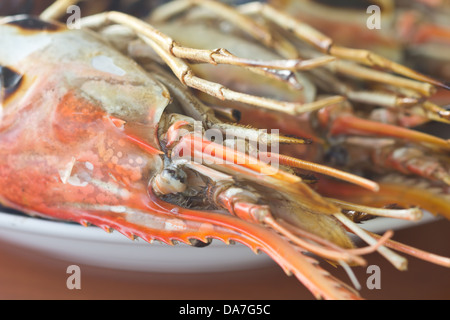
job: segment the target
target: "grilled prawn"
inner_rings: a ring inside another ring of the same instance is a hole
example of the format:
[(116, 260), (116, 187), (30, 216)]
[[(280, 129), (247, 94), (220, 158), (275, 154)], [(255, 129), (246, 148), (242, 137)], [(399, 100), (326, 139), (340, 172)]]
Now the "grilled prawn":
[[(58, 1), (38, 18), (27, 16), (5, 17), (0, 22), (2, 48), (0, 52), (2, 113), (0, 128), (0, 201), (6, 205), (32, 215), (96, 225), (106, 230), (115, 229), (132, 239), (140, 237), (150, 242), (157, 240), (170, 244), (176, 241), (200, 245), (216, 238), (227, 243), (236, 241), (268, 254), (288, 273), (292, 273), (317, 297), (332, 299), (359, 298), (358, 293), (322, 270), (312, 256), (303, 255), (306, 251), (340, 264), (365, 265), (363, 254), (377, 249), (402, 270), (407, 261), (382, 245), (388, 244), (389, 232), (379, 240), (358, 227), (345, 215), (350, 211), (389, 215), (412, 219), (420, 218), (421, 211), (416, 207), (399, 210), (378, 209), (322, 196), (322, 192), (334, 197), (338, 193), (325, 187), (338, 179), (346, 182), (342, 191), (351, 189), (349, 182), (371, 195), (384, 195), (389, 201), (398, 194), (385, 191), (386, 186), (355, 175), (281, 154), (276, 146), (293, 147), (295, 156), (310, 142), (323, 141), (315, 132), (310, 132), (311, 140), (240, 126), (232, 122), (237, 115), (219, 103), (213, 107), (206, 105), (197, 93), (202, 92), (220, 99), (251, 106), (257, 115), (260, 110), (298, 124), (304, 115), (308, 120), (320, 112), (319, 123), (325, 127), (331, 124), (341, 129), (329, 131), (336, 134), (354, 134), (356, 129), (345, 131), (347, 117), (339, 117), (346, 96), (337, 95), (318, 97), (312, 92), (299, 93), (300, 88), (315, 88), (315, 84), (300, 72), (324, 67), (337, 59), (325, 54), (311, 54), (304, 58), (287, 56), (280, 43), (267, 38), (258, 59), (235, 55), (224, 49), (203, 49), (184, 47), (142, 20), (117, 12), (109, 12), (83, 18), (81, 30), (70, 30), (54, 20), (69, 1)], [(266, 97), (198, 77), (188, 62), (237, 65), (255, 74), (290, 87), (292, 101), (286, 101), (285, 91), (279, 91), (283, 97)], [(245, 31), (250, 31), (253, 19), (225, 5), (211, 1), (175, 1), (159, 11), (160, 22), (195, 5), (229, 17)], [(383, 81), (427, 95), (438, 83), (409, 69), (377, 58), (378, 64), (414, 78), (411, 82), (389, 82), (393, 78), (385, 77)], [(447, 159), (448, 142), (423, 134), (409, 139)], [(416, 196), (421, 207), (433, 203), (433, 212), (448, 212), (449, 203), (433, 193), (432, 200)], [(296, 169), (312, 171), (334, 178), (312, 186)], [(345, 230), (352, 230), (369, 243), (368, 248), (356, 248)], [(336, 47), (328, 52), (356, 60), (358, 56), (346, 49)], [(449, 260), (425, 254), (426, 259), (448, 266)], [(433, 105), (430, 117), (441, 117), (443, 110)], [(406, 138), (405, 131), (395, 129), (391, 136)], [(261, 27), (253, 36), (270, 35), (265, 27)], [(276, 20), (276, 12), (264, 7), (267, 15)], [(317, 38), (310, 38), (319, 43), (320, 35), (309, 29)], [(360, 131), (370, 135), (376, 134), (368, 129)], [(407, 247), (399, 245), (398, 250), (408, 251)], [(255, 126), (265, 123), (255, 119)], [(447, 182), (444, 177), (432, 177)], [(407, 103), (400, 99), (400, 107)]]

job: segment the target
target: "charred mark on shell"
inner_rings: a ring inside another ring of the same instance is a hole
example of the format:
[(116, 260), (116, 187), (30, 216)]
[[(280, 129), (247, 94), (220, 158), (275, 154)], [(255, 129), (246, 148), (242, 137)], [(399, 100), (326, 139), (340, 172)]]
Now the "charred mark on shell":
[(61, 30), (62, 25), (52, 22), (44, 21), (39, 18), (34, 16), (24, 15), (17, 15), (19, 16), (14, 16), (7, 20), (6, 24), (15, 26), (24, 31), (44, 31), (53, 32)]
[(315, 0), (314, 2), (324, 5), (332, 7), (340, 8), (345, 9), (349, 9), (366, 10), (368, 6), (373, 5), (378, 5), (380, 4), (375, 1), (371, 0), (372, 1), (366, 0)]
[(357, 223), (361, 223), (375, 218), (375, 216), (367, 214), (367, 213), (350, 210), (343, 210), (343, 213), (350, 219), (354, 222)]
[(3, 101), (9, 98), (13, 93), (17, 91), (21, 84), (22, 83), (23, 75), (6, 66), (0, 66), (0, 76), (1, 96), (1, 100)]
[(332, 165), (339, 166), (341, 167), (346, 165), (347, 164), (349, 159), (349, 155), (345, 148), (341, 146), (337, 145), (333, 146), (331, 146), (327, 151), (324, 156), (324, 160), (328, 163)]

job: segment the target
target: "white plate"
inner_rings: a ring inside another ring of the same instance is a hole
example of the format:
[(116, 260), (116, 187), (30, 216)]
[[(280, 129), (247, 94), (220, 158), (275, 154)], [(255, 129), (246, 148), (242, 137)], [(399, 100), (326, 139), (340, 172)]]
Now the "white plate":
[[(264, 254), (255, 255), (247, 246), (239, 244), (229, 246), (219, 241), (214, 241), (209, 247), (197, 248), (182, 244), (172, 246), (156, 243), (150, 244), (140, 239), (132, 241), (117, 232), (107, 233), (100, 228), (92, 227), (84, 227), (80, 225), (47, 220), (2, 212), (0, 212), (0, 239), (7, 242), (34, 250), (53, 257), (69, 261), (75, 264), (84, 264), (109, 268), (133, 271), (156, 272), (214, 272), (249, 269), (273, 262)], [(388, 229), (399, 229), (430, 221), (434, 218), (430, 214), (426, 214), (420, 222), (411, 222), (392, 219), (380, 218), (364, 222), (364, 228), (373, 232), (381, 232)]]

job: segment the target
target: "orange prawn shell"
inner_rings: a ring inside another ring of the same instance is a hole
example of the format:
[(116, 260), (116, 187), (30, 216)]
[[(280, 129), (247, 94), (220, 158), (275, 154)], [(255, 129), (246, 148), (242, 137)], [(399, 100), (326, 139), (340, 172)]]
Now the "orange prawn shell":
[[(33, 211), (44, 212), (52, 206), (63, 206), (70, 202), (94, 205), (100, 204), (113, 206), (135, 194), (146, 193), (148, 181), (162, 166), (157, 135), (158, 122), (170, 98), (165, 88), (151, 78), (136, 64), (130, 62), (106, 46), (98, 47), (98, 38), (88, 32), (76, 30), (70, 31), (59, 25), (58, 31), (27, 30), (26, 34), (20, 25), (5, 23), (0, 26), (8, 44), (15, 42), (20, 49), (29, 49), (28, 54), (15, 55), (9, 51), (7, 55), (0, 55), (0, 65), (12, 68), (23, 77), (15, 93), (3, 102), (3, 114), (0, 130), (0, 185), (9, 187), (2, 188), (1, 199), (5, 202), (22, 204), (24, 210), (31, 207)], [(127, 70), (126, 74), (110, 73), (106, 67), (97, 67), (92, 63), (96, 57), (102, 57), (107, 62), (113, 63), (117, 70)], [(130, 136), (139, 135), (139, 141), (155, 151), (151, 154), (136, 143), (130, 143)], [(121, 94), (114, 91), (109, 97), (106, 93), (110, 86), (119, 87)], [(111, 119), (118, 117), (123, 120), (123, 126), (118, 128)], [(108, 104), (114, 99), (118, 105)]]

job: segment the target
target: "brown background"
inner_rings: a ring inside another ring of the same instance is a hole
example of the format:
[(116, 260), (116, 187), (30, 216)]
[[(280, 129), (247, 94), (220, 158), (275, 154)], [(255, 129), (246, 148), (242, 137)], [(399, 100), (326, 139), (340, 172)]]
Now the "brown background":
[[(310, 293), (293, 277), (287, 277), (277, 265), (271, 264), (252, 270), (203, 274), (157, 274), (121, 271), (81, 265), (81, 290), (69, 290), (66, 286), (66, 268), (74, 262), (59, 260), (0, 242), (0, 299), (178, 299), (312, 299)], [(381, 290), (362, 289), (361, 294), (368, 299), (450, 299), (450, 269), (433, 265), (413, 258), (409, 259), (409, 269), (406, 273), (398, 271), (377, 254), (366, 256), (370, 264), (375, 264), (381, 267)], [(394, 239), (450, 257), (450, 221), (439, 221), (424, 225), (397, 231)], [(345, 282), (349, 282), (347, 275), (340, 270), (323, 263), (321, 264)], [(354, 268), (357, 277), (365, 289), (367, 276), (365, 268)]]

